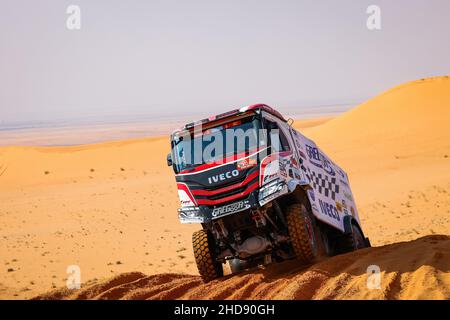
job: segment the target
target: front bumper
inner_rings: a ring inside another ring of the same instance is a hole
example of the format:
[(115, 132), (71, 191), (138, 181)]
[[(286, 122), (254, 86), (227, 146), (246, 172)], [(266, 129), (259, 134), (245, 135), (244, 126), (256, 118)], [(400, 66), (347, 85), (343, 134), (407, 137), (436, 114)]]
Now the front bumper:
[(206, 223), (219, 218), (247, 210), (251, 209), (255, 209), (259, 207), (258, 199), (257, 195), (258, 191), (256, 189), (246, 197), (220, 206), (209, 206), (185, 207), (178, 209), (178, 216), (181, 223)]

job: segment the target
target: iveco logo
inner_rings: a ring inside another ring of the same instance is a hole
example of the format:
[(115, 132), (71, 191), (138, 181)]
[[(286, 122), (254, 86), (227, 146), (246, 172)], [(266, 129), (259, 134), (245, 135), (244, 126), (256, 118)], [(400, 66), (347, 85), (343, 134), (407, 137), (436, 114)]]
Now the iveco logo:
[(220, 181), (223, 181), (230, 178), (235, 177), (239, 175), (239, 171), (235, 169), (235, 170), (224, 173), (217, 175), (212, 176), (208, 178), (208, 180), (209, 184), (216, 183)]

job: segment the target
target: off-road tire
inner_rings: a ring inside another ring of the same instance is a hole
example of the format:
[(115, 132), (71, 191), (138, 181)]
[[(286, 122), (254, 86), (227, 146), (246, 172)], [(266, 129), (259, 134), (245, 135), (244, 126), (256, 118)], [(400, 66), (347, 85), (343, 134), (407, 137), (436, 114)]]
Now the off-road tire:
[(322, 257), (330, 257), (334, 255), (334, 251), (333, 249), (331, 240), (329, 235), (328, 234), (329, 230), (324, 228), (320, 228), (320, 232), (319, 237), (320, 235), (319, 251), (318, 255)]
[(192, 238), (193, 247), (194, 255), (198, 270), (200, 275), (205, 282), (208, 282), (212, 280), (223, 276), (223, 272), (222, 263), (215, 261), (214, 242), (211, 235), (205, 230), (200, 230), (193, 233)]
[(316, 237), (318, 230), (315, 226), (314, 219), (303, 204), (293, 204), (287, 208), (286, 217), (289, 235), (290, 237), (292, 246), (297, 259), (303, 264), (309, 264), (317, 257), (318, 251)]
[(341, 253), (345, 253), (353, 251), (367, 247), (367, 244), (365, 239), (360, 229), (355, 223), (351, 223), (351, 227), (352, 229), (351, 233), (343, 235), (339, 240), (338, 243), (339, 252)]

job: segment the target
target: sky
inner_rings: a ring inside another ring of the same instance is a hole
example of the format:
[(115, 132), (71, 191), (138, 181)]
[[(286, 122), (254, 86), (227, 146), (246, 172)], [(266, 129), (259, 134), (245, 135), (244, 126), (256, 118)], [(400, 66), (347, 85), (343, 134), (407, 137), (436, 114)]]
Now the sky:
[[(182, 116), (197, 113), (212, 115), (237, 107), (262, 102), (282, 110), (310, 108), (331, 105), (356, 105), (398, 84), (425, 77), (450, 74), (450, 18), (450, 0), (360, 0), (282, 1), (246, 0), (208, 1), (66, 0), (0, 0), (0, 125), (13, 122), (60, 121), (88, 118)], [(381, 30), (369, 30), (366, 23), (369, 15), (366, 11), (370, 4), (380, 7)], [(80, 7), (80, 30), (69, 30), (66, 24), (69, 17), (66, 11), (71, 4)]]

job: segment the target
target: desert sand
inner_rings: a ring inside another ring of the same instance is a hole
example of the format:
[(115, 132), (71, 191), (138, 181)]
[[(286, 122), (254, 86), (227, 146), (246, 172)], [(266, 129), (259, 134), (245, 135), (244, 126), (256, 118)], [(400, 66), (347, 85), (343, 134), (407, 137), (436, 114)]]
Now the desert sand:
[[(178, 200), (172, 170), (165, 165), (165, 156), (169, 151), (169, 137), (138, 139), (68, 147), (0, 147), (0, 298), (18, 299), (39, 296), (46, 298), (276, 298), (299, 299), (309, 298), (364, 299), (450, 299), (450, 239), (450, 168), (450, 80), (447, 76), (410, 82), (394, 88), (336, 118), (296, 121), (294, 126), (316, 141), (318, 145), (348, 172), (366, 235), (370, 237), (374, 247), (323, 261), (311, 266), (296, 266), (293, 261), (203, 284), (197, 275), (191, 248), (191, 234), (199, 225), (181, 225), (177, 219)], [(65, 286), (67, 265), (80, 265), (83, 288), (77, 292), (58, 289)], [(383, 279), (380, 290), (370, 290), (365, 286), (367, 265), (380, 265)]]
[[(264, 269), (253, 270), (204, 284), (199, 276), (174, 273), (148, 275), (138, 272), (124, 273), (105, 281), (89, 284), (77, 291), (64, 288), (36, 297), (36, 299), (239, 299), (409, 299), (449, 299), (450, 277), (450, 236), (434, 235), (407, 242), (393, 244), (381, 247), (372, 248), (326, 259), (311, 266), (299, 266), (294, 260), (275, 265), (271, 265)], [(382, 268), (381, 281), (383, 285), (378, 290), (367, 290), (366, 267), (375, 262)]]

